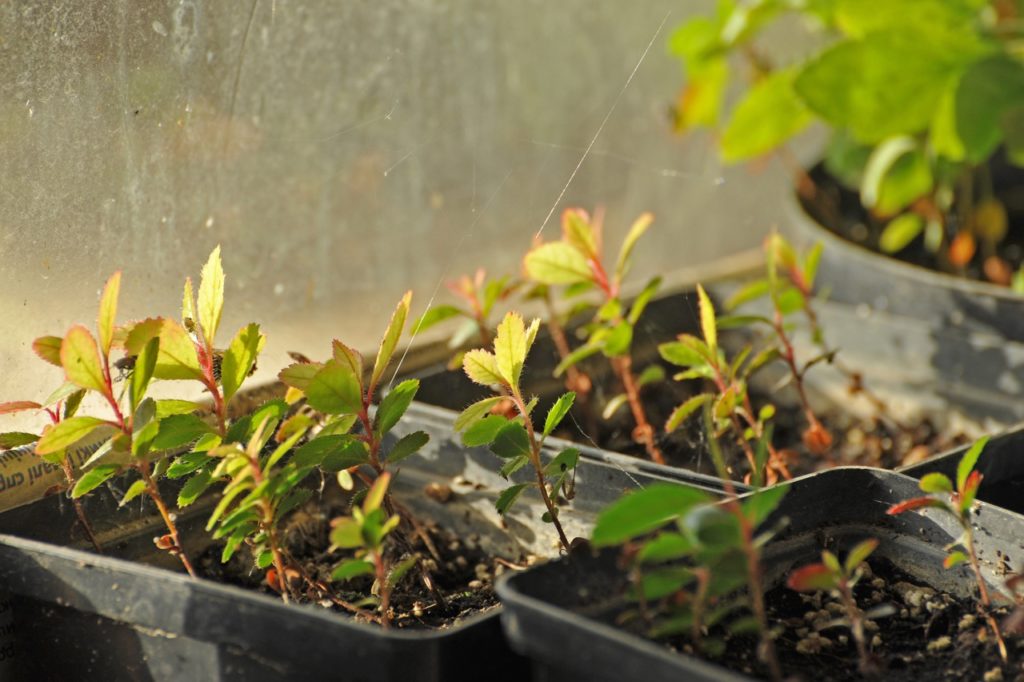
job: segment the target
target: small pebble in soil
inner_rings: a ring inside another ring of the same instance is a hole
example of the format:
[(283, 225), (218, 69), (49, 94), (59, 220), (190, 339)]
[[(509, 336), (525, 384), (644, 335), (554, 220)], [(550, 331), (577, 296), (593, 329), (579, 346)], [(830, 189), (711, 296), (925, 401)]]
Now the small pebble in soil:
[(424, 487), (424, 493), (429, 497), (442, 504), (449, 502), (453, 495), (453, 490), (447, 485), (434, 482), (429, 484)]
[(943, 635), (928, 643), (927, 648), (928, 652), (936, 652), (948, 649), (952, 646), (952, 641), (949, 636)]
[(796, 652), (803, 654), (818, 654), (823, 650), (832, 646), (832, 641), (816, 632), (809, 634), (798, 642), (796, 646)]
[(1002, 682), (1004, 678), (1001, 668), (997, 667), (990, 670), (985, 673), (983, 677), (984, 682)]

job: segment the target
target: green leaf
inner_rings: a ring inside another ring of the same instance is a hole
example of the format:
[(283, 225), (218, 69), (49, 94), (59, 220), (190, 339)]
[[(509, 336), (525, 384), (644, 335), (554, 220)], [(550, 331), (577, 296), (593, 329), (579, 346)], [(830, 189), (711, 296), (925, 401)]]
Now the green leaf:
[(281, 371), (278, 376), (281, 381), (288, 386), (295, 388), (304, 392), (308, 389), (310, 383), (318, 371), (323, 368), (323, 363), (293, 363)]
[(412, 293), (408, 291), (401, 299), (393, 314), (380, 345), (371, 377), (371, 386), (376, 386), (381, 378), (389, 363), (404, 329), (405, 322), (409, 311)]
[(189, 452), (175, 459), (168, 468), (166, 475), (168, 478), (175, 479), (180, 478), (195, 471), (210, 462), (213, 458), (204, 452)]
[(486, 350), (476, 349), (466, 353), (463, 358), (463, 368), (468, 377), (474, 382), (486, 386), (502, 385), (503, 379), (499, 372), (495, 356)]
[(796, 591), (807, 592), (831, 590), (835, 587), (836, 577), (828, 567), (821, 563), (817, 563), (802, 567), (792, 572), (787, 581), (787, 586)]
[(879, 239), (879, 248), (885, 253), (891, 254), (899, 252), (905, 248), (924, 230), (925, 221), (918, 213), (904, 213), (888, 222), (882, 232)]
[(953, 491), (953, 485), (948, 476), (938, 472), (934, 472), (924, 475), (919, 482), (919, 487), (923, 492), (932, 493), (949, 493)]
[(344, 562), (333, 570), (331, 576), (331, 581), (341, 581), (364, 575), (374, 575), (375, 571), (374, 564), (366, 560), (353, 559)]
[(594, 230), (589, 221), (587, 213), (581, 209), (569, 208), (562, 213), (562, 229), (564, 240), (579, 250), (588, 257), (597, 257), (597, 241)]
[(811, 123), (813, 116), (796, 93), (793, 86), (797, 73), (796, 68), (787, 68), (772, 72), (758, 81), (735, 108), (722, 136), (721, 151), (723, 159), (729, 163), (755, 158), (773, 151), (790, 138), (801, 131)]
[(252, 323), (239, 330), (224, 353), (221, 363), (221, 383), (223, 390), (223, 401), (228, 401), (238, 391), (246, 377), (250, 374), (253, 368), (265, 342), (265, 337), (261, 332), (258, 324)]
[(703, 287), (698, 283), (697, 290), (699, 300), (700, 322), (703, 337), (712, 357), (717, 353), (717, 338), (716, 315), (715, 310), (711, 301)]
[(462, 432), (487, 416), (495, 405), (506, 398), (500, 395), (487, 398), (474, 403), (461, 412), (456, 418), (452, 426), (456, 432)]
[(305, 390), (309, 404), (315, 409), (326, 414), (356, 414), (363, 408), (363, 397), (361, 393), (360, 382), (350, 369), (334, 360), (330, 360), (316, 372)]
[(159, 422), (159, 430), (152, 442), (152, 450), (169, 450), (190, 444), (202, 435), (213, 432), (213, 428), (201, 418), (193, 414), (181, 414), (167, 417)]
[(420, 431), (415, 431), (400, 438), (387, 455), (387, 460), (388, 464), (394, 464), (405, 459), (418, 451), (429, 442), (429, 436), (426, 432)]
[(40, 358), (49, 363), (58, 367), (62, 367), (60, 355), (63, 338), (56, 336), (42, 336), (34, 340), (32, 344), (32, 349)]
[(788, 485), (780, 484), (754, 492), (743, 500), (742, 507), (744, 514), (755, 528), (765, 521), (768, 517), (778, 506), (782, 499), (788, 491)]
[(969, 560), (968, 555), (962, 551), (956, 550), (950, 552), (948, 556), (944, 559), (943, 564), (944, 568), (949, 569), (954, 567)]
[(186, 414), (191, 414), (203, 408), (195, 402), (175, 399), (155, 400), (156, 411), (155, 418), (159, 420), (171, 415)]
[(72, 498), (78, 498), (86, 494), (116, 475), (121, 469), (120, 465), (111, 464), (107, 465), (99, 465), (86, 472), (80, 476), (73, 489), (71, 495)]
[(98, 330), (100, 350), (105, 357), (109, 356), (114, 333), (115, 322), (121, 277), (121, 272), (117, 270), (109, 279), (104, 288), (101, 298), (98, 320)]
[(64, 420), (46, 428), (36, 446), (36, 454), (41, 455), (51, 454), (63, 450), (86, 437), (97, 428), (108, 424), (103, 420), (85, 415)]
[(164, 318), (148, 318), (130, 325), (124, 343), (124, 349), (127, 356), (137, 356), (149, 340), (160, 334), (164, 324)]
[(122, 507), (145, 492), (147, 487), (146, 482), (142, 478), (132, 483), (118, 504), (119, 507)]
[(847, 555), (844, 565), (844, 570), (847, 575), (852, 575), (855, 570), (864, 562), (879, 545), (879, 540), (871, 538), (863, 541), (856, 545)]
[(506, 460), (499, 471), (500, 475), (507, 480), (512, 474), (521, 469), (529, 463), (529, 457), (525, 455)]
[(933, 182), (930, 165), (914, 139), (907, 136), (897, 136), (886, 140), (877, 146), (871, 154), (864, 171), (861, 187), (861, 198), (865, 207), (874, 209), (885, 216), (901, 210), (919, 197), (931, 190)]
[(159, 336), (159, 351), (155, 370), (153, 376), (158, 379), (169, 380), (201, 380), (204, 374), (200, 368), (195, 344), (186, 330), (173, 320), (163, 320)]
[(61, 362), (68, 380), (80, 387), (106, 394), (108, 390), (102, 368), (102, 362), (95, 340), (90, 332), (84, 326), (76, 325), (69, 330), (63, 341), (61, 349)]
[(666, 361), (674, 365), (686, 368), (694, 366), (706, 365), (708, 348), (701, 341), (700, 345), (693, 343), (694, 337), (688, 337), (685, 341), (681, 340), (659, 344), (658, 349), (660, 356)]
[(709, 502), (711, 498), (705, 493), (697, 489), (678, 485), (656, 483), (627, 495), (603, 510), (598, 518), (592, 534), (592, 543), (598, 547), (620, 544), (625, 541), (656, 529), (673, 519), (681, 516), (695, 506)]
[(153, 337), (147, 342), (138, 356), (130, 380), (130, 408), (133, 413), (142, 401), (154, 373), (159, 352), (159, 337)]
[(354, 349), (336, 339), (332, 341), (332, 351), (333, 359), (339, 363), (350, 368), (352, 372), (360, 382), (361, 386), (364, 376), (364, 368), (362, 355)]
[(760, 279), (747, 283), (729, 297), (725, 304), (726, 309), (731, 311), (741, 306), (746, 303), (753, 301), (768, 295), (770, 287), (770, 282), (766, 279)]
[(609, 399), (601, 413), (603, 419), (607, 420), (611, 419), (618, 410), (628, 403), (628, 395), (624, 393), (616, 395), (610, 399)]
[(645, 212), (636, 219), (631, 226), (620, 248), (619, 254), (615, 269), (615, 281), (621, 283), (628, 274), (631, 267), (632, 254), (638, 241), (646, 232), (654, 221), (653, 213)]
[(656, 294), (662, 282), (662, 278), (659, 276), (651, 279), (637, 297), (633, 300), (627, 320), (631, 325), (636, 325), (653, 296)]
[(636, 380), (636, 384), (639, 389), (645, 386), (659, 382), (664, 380), (666, 375), (664, 368), (659, 365), (648, 365), (639, 375)]
[(574, 402), (576, 395), (574, 392), (567, 392), (558, 398), (549, 411), (546, 417), (543, 432), (545, 437), (551, 434), (569, 412)]
[(558, 364), (554, 371), (554, 376), (559, 377), (563, 375), (567, 369), (577, 364), (583, 360), (602, 351), (602, 346), (589, 343), (575, 349)]
[(524, 426), (516, 421), (506, 421), (490, 445), (490, 450), (499, 457), (506, 458), (512, 458), (524, 455), (528, 455), (532, 452), (529, 436)]
[(542, 244), (529, 252), (525, 257), (524, 264), (528, 277), (534, 281), (550, 285), (569, 285), (592, 280), (592, 273), (586, 257), (579, 249), (566, 242), (560, 241)]
[(561, 451), (549, 462), (545, 466), (543, 471), (545, 476), (556, 476), (572, 470), (577, 466), (580, 454), (578, 449), (570, 447)]
[(369, 462), (369, 453), (366, 443), (360, 440), (351, 439), (339, 448), (328, 452), (324, 457), (320, 466), (325, 471), (333, 473)]
[(665, 430), (668, 434), (674, 431), (689, 417), (704, 405), (716, 397), (712, 394), (699, 394), (688, 399), (674, 409), (666, 421)]
[(506, 514), (522, 493), (530, 484), (515, 484), (502, 491), (494, 504), (499, 514)]
[(411, 330), (412, 334), (417, 334), (426, 330), (445, 320), (462, 315), (463, 313), (460, 309), (452, 305), (439, 305), (428, 309), (426, 312), (411, 325)]
[(388, 486), (392, 477), (387, 471), (379, 475), (370, 488), (363, 501), (362, 506), (364, 513), (368, 514), (376, 509), (380, 508), (386, 494)]
[(35, 434), (23, 432), (7, 432), (5, 433), (0, 433), (0, 450), (7, 450), (36, 442), (40, 437)]
[(225, 278), (221, 260), (220, 244), (212, 251), (206, 263), (202, 269), (197, 303), (198, 321), (203, 331), (207, 344), (212, 346), (220, 323), (224, 302), (224, 288)]
[(380, 403), (375, 414), (374, 429), (378, 436), (382, 436), (390, 431), (399, 421), (404, 414), (415, 397), (420, 385), (419, 380), (411, 379), (402, 382), (389, 391)]
[(303, 468), (320, 466), (329, 455), (346, 451), (356, 440), (355, 436), (344, 434), (336, 434), (332, 435), (318, 435), (303, 445), (296, 449), (291, 461), (293, 465), (299, 468)]
[(611, 329), (602, 341), (602, 352), (609, 357), (621, 357), (629, 353), (633, 337), (633, 327), (630, 323), (623, 321)]
[(960, 80), (955, 99), (956, 131), (963, 144), (967, 161), (977, 164), (986, 161), (1002, 140), (1003, 132), (1000, 124), (1004, 114), (1010, 110), (1024, 105), (1024, 63), (1003, 53), (971, 64)]
[(973, 470), (979, 458), (989, 439), (989, 436), (984, 436), (975, 442), (962, 457), (958, 465), (956, 475), (957, 490), (962, 492), (968, 477)]
[(677, 560), (692, 555), (697, 547), (690, 539), (678, 533), (662, 532), (643, 546), (637, 556), (637, 560), (642, 563), (652, 563)]
[(522, 369), (527, 353), (527, 339), (526, 328), (522, 317), (516, 312), (509, 312), (498, 326), (494, 344), (495, 364), (499, 374), (509, 386), (518, 386)]

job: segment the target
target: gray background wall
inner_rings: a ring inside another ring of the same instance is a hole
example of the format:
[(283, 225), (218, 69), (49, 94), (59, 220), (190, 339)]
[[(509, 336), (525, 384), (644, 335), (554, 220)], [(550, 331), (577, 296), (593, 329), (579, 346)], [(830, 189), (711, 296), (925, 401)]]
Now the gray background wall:
[(223, 244), (228, 281), (225, 335), (252, 318), (264, 325), (270, 340), (261, 371), (268, 375), (284, 364), (289, 348), (323, 356), (333, 335), (365, 348), (376, 342), (391, 307), (405, 289), (414, 287), (419, 311), (439, 281), (482, 265), (496, 272), (515, 268), (646, 47), (655, 41), (544, 232), (553, 239), (562, 206), (604, 204), (609, 243), (616, 244), (634, 215), (651, 209), (658, 219), (637, 253), (645, 268), (667, 272), (757, 245), (762, 233), (780, 220), (786, 176), (772, 166), (754, 178), (745, 168), (721, 169), (705, 138), (672, 136), (667, 109), (682, 81), (681, 67), (664, 49), (671, 28), (693, 12), (710, 10), (712, 2), (592, 0), (443, 0), (253, 1), (138, 0), (6, 3), (0, 9), (0, 307), (3, 317), (0, 356), (5, 375), (0, 400), (40, 398), (59, 382), (59, 372), (36, 361), (28, 347), (33, 337), (92, 320), (99, 290), (111, 270), (125, 269), (121, 319), (150, 314), (177, 314), (184, 275), (196, 275), (211, 247)]

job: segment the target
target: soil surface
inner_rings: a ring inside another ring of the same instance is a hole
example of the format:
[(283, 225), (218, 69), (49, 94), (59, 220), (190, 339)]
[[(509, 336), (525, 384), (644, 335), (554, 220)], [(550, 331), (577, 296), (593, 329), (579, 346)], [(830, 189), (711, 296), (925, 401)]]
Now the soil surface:
[[(486, 555), (472, 536), (461, 539), (434, 525), (422, 526), (422, 536), (404, 523), (400, 528), (404, 537), (413, 537), (411, 544), (403, 540), (389, 544), (393, 553), (389, 558), (393, 565), (414, 554), (422, 559), (402, 579), (391, 594), (391, 627), (443, 629), (457, 624), (471, 615), (489, 610), (499, 603), (493, 589), (494, 579), (510, 566), (509, 562)], [(319, 505), (311, 501), (291, 515), (283, 527), (283, 545), (291, 564), (300, 571), (290, 579), (291, 601), (318, 605), (330, 610), (352, 613), (343, 603), (366, 609), (358, 618), (372, 620), (368, 613), (376, 608), (376, 602), (367, 602), (374, 580), (366, 575), (337, 583), (330, 580), (332, 570), (351, 555), (343, 551), (329, 551), (330, 520), (349, 513), (342, 504)], [(195, 563), (202, 577), (277, 596), (279, 592), (264, 581), (263, 571), (256, 569), (251, 551), (243, 545), (225, 565), (221, 563), (222, 545), (213, 545)], [(434, 588), (427, 588), (428, 579)]]
[[(886, 255), (918, 266), (992, 283), (993, 279), (985, 273), (985, 259), (995, 254), (1004, 261), (1010, 274), (1024, 264), (1024, 231), (1013, 228), (1024, 224), (1024, 170), (1008, 163), (1001, 152), (993, 156), (990, 166), (994, 195), (1006, 206), (1009, 229), (1006, 237), (993, 252), (980, 245), (971, 261), (963, 268), (955, 268), (943, 255), (930, 253), (924, 246), (923, 236), (919, 236), (900, 252)], [(858, 194), (842, 185), (826, 171), (822, 164), (809, 171), (818, 193), (813, 198), (803, 201), (805, 210), (822, 225), (845, 239), (877, 252), (880, 234), (887, 220), (874, 217), (863, 207)], [(953, 215), (947, 228), (949, 234), (962, 228), (959, 216)], [(992, 270), (990, 265), (990, 272), (1007, 273), (1001, 268)]]

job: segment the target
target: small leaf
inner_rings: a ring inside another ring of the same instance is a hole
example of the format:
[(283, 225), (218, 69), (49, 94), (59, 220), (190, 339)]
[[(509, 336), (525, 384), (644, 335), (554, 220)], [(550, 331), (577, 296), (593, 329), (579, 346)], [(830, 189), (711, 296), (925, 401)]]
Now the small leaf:
[(166, 474), (168, 478), (175, 479), (180, 478), (195, 471), (204, 466), (213, 459), (204, 452), (189, 452), (175, 459), (168, 468)]
[(309, 384), (318, 371), (324, 366), (320, 363), (294, 363), (285, 368), (278, 374), (278, 378), (286, 385), (297, 389), (304, 392), (308, 389)]
[(624, 280), (630, 270), (632, 254), (638, 241), (653, 223), (654, 217), (652, 213), (646, 212), (638, 217), (631, 226), (620, 248), (615, 270), (615, 280), (620, 283)]
[(390, 473), (384, 471), (376, 479), (364, 498), (362, 506), (364, 513), (368, 514), (376, 509), (380, 508), (386, 494), (391, 477)]
[(104, 357), (108, 357), (113, 339), (117, 306), (121, 279), (121, 272), (117, 270), (109, 279), (105, 286), (101, 297), (98, 320), (98, 330), (100, 350)]
[(341, 581), (364, 575), (373, 575), (375, 572), (375, 566), (370, 562), (365, 560), (353, 559), (344, 562), (333, 570), (331, 576), (331, 581)]
[(71, 493), (71, 498), (78, 498), (86, 494), (116, 475), (121, 469), (120, 465), (109, 464), (97, 466), (86, 472), (80, 476)]
[(146, 344), (137, 357), (130, 381), (130, 408), (133, 413), (142, 401), (154, 373), (159, 353), (159, 337), (153, 337)]
[(579, 249), (566, 242), (558, 241), (543, 244), (531, 250), (525, 257), (524, 264), (528, 277), (537, 282), (550, 285), (569, 285), (592, 280), (592, 273), (586, 257)]
[(149, 340), (159, 335), (162, 330), (164, 322), (164, 318), (148, 318), (130, 325), (127, 331), (123, 345), (127, 356), (137, 356)]
[(145, 492), (147, 488), (146, 481), (139, 479), (132, 483), (132, 484), (118, 503), (118, 507), (122, 507)]
[(223, 390), (223, 401), (228, 401), (239, 389), (247, 376), (252, 372), (259, 354), (265, 342), (265, 337), (261, 332), (258, 324), (252, 323), (239, 330), (224, 353), (221, 363), (221, 383)]
[(567, 392), (558, 398), (549, 411), (546, 418), (543, 431), (545, 437), (551, 434), (557, 427), (568, 413), (572, 406), (576, 395), (574, 392)]
[(597, 241), (594, 229), (591, 225), (587, 213), (581, 209), (569, 208), (562, 213), (562, 230), (564, 240), (578, 249), (589, 258), (597, 258)]
[(981, 473), (977, 471), (972, 471), (969, 475), (960, 494), (959, 506), (962, 513), (966, 513), (973, 504), (975, 499), (983, 477)]
[(637, 297), (633, 300), (627, 320), (631, 325), (636, 325), (653, 296), (655, 295), (661, 284), (662, 278), (659, 276), (651, 279)]
[(675, 408), (667, 420), (665, 426), (665, 430), (668, 434), (674, 431), (689, 417), (704, 405), (716, 397), (712, 394), (699, 394), (688, 399)]
[(512, 474), (521, 469), (529, 463), (529, 457), (524, 455), (519, 457), (513, 458), (505, 461), (499, 471), (500, 475), (507, 480)]
[(570, 447), (561, 451), (549, 462), (545, 466), (543, 471), (545, 476), (555, 476), (572, 470), (577, 466), (580, 454), (578, 449)]
[(305, 390), (310, 406), (317, 410), (326, 414), (356, 414), (364, 407), (359, 381), (349, 368), (332, 359), (316, 372)]
[(462, 315), (464, 313), (458, 308), (451, 305), (439, 305), (428, 309), (426, 312), (411, 325), (411, 333), (415, 335), (428, 329), (445, 320)]
[(515, 484), (502, 491), (495, 503), (495, 507), (500, 515), (506, 514), (522, 493), (531, 484)]
[(394, 464), (401, 461), (417, 452), (425, 445), (429, 442), (429, 435), (422, 431), (415, 431), (400, 438), (387, 455), (387, 460), (388, 464)]
[(949, 569), (954, 567), (969, 560), (969, 557), (964, 552), (957, 550), (953, 551), (944, 559), (943, 564), (944, 568)]
[(463, 358), (463, 368), (468, 377), (474, 382), (486, 386), (494, 386), (503, 384), (503, 379), (499, 373), (495, 356), (486, 350), (476, 349), (466, 353)]
[(374, 429), (379, 437), (389, 432), (399, 421), (404, 414), (415, 397), (420, 385), (419, 380), (411, 379), (402, 382), (389, 391), (380, 403), (375, 414)]
[(623, 321), (611, 329), (607, 335), (603, 338), (602, 347), (602, 352), (608, 357), (620, 357), (629, 354), (633, 336), (633, 327), (630, 323)]
[(68, 380), (80, 387), (106, 394), (108, 391), (102, 368), (101, 359), (95, 340), (90, 332), (84, 326), (76, 325), (69, 330), (62, 344), (61, 351), (61, 361)]
[(408, 290), (401, 300), (395, 310), (380, 345), (371, 378), (371, 386), (376, 386), (388, 365), (403, 331), (411, 300), (412, 292)]
[(159, 422), (159, 429), (152, 443), (152, 449), (159, 451), (177, 448), (191, 443), (204, 434), (212, 433), (213, 429), (202, 419), (193, 413), (168, 416)]
[(33, 351), (43, 360), (58, 367), (62, 367), (60, 356), (61, 347), (63, 342), (63, 338), (56, 336), (43, 336), (34, 340), (32, 344)]
[(922, 508), (941, 508), (950, 511), (948, 506), (942, 501), (929, 497), (921, 497), (912, 499), (892, 505), (886, 512), (887, 515), (895, 515)]
[(165, 417), (178, 414), (191, 414), (203, 408), (195, 402), (176, 399), (155, 400), (156, 410), (155, 418), (159, 420)]
[(887, 223), (879, 238), (879, 247), (884, 253), (891, 254), (899, 252), (905, 248), (924, 230), (925, 221), (919, 214), (910, 212), (902, 214)]
[(369, 463), (369, 452), (366, 443), (360, 440), (351, 439), (339, 448), (328, 452), (324, 457), (320, 466), (325, 471), (334, 472)]
[(957, 491), (963, 491), (968, 477), (974, 468), (979, 458), (989, 439), (989, 436), (984, 436), (973, 444), (963, 456), (958, 465), (956, 475)]
[(948, 493), (953, 491), (953, 485), (951, 480), (944, 474), (937, 472), (932, 472), (922, 477), (918, 485), (922, 491), (928, 493)]
[(499, 457), (506, 458), (512, 458), (524, 455), (529, 455), (532, 451), (529, 436), (524, 426), (516, 421), (507, 421), (498, 432), (494, 440), (490, 445), (490, 450)]
[(336, 339), (332, 343), (332, 351), (333, 359), (339, 363), (350, 368), (352, 372), (360, 382), (360, 386), (362, 386), (364, 375), (363, 357), (359, 352)]
[(709, 502), (711, 498), (701, 490), (684, 486), (658, 483), (624, 496), (601, 512), (595, 525), (592, 536), (592, 543), (598, 547), (616, 545), (654, 530), (671, 520), (682, 516), (695, 506)]
[(569, 367), (574, 366), (583, 360), (602, 351), (601, 346), (589, 343), (575, 349), (558, 364), (553, 373), (555, 377), (561, 377)]
[(7, 432), (5, 433), (0, 433), (0, 450), (7, 450), (36, 442), (40, 437), (35, 434), (23, 432)]
[(856, 545), (849, 553), (846, 558), (844, 565), (844, 570), (847, 575), (852, 575), (857, 568), (875, 551), (879, 544), (879, 540), (871, 538), (863, 541)]
[(733, 110), (732, 116), (723, 133), (720, 144), (723, 158), (728, 163), (754, 158), (770, 153), (810, 124), (814, 117), (794, 90), (793, 83), (798, 71), (794, 67), (774, 71), (759, 80)]
[(182, 323), (188, 325), (191, 329), (197, 319), (195, 299), (191, 277), (186, 277), (183, 290), (182, 313)]
[(0, 403), (0, 414), (10, 414), (30, 410), (37, 410), (42, 408), (42, 404), (32, 401), (12, 401), (10, 402)]
[(462, 444), (467, 447), (474, 447), (488, 445), (494, 441), (500, 431), (509, 421), (505, 416), (491, 414), (485, 416), (473, 424), (463, 432)]
[(666, 373), (663, 367), (659, 365), (649, 365), (639, 375), (636, 380), (637, 387), (639, 388), (665, 380)]
[(197, 303), (198, 321), (203, 331), (207, 345), (212, 346), (220, 323), (224, 302), (224, 290), (225, 278), (221, 260), (221, 250), (219, 245), (214, 248), (202, 269)]
[(204, 374), (200, 368), (195, 344), (187, 331), (176, 322), (168, 319), (163, 321), (159, 334), (159, 351), (153, 377), (165, 380), (201, 380)]
[(609, 421), (616, 412), (628, 403), (628, 395), (624, 393), (618, 394), (608, 400), (602, 412), (602, 418)]
[(302, 468), (321, 466), (325, 459), (333, 453), (339, 453), (346, 450), (354, 441), (354, 436), (338, 434), (332, 435), (318, 435), (308, 442), (296, 449), (291, 461), (294, 466)]
[(353, 518), (346, 517), (337, 519), (333, 522), (330, 537), (332, 547), (346, 549), (357, 548), (363, 546), (363, 542), (362, 529), (359, 523)]
[(453, 427), (456, 432), (462, 432), (490, 413), (491, 409), (505, 398), (504, 396), (493, 396), (474, 403), (461, 412), (454, 421)]
[(777, 485), (759, 490), (744, 499), (742, 506), (744, 514), (755, 528), (765, 521), (768, 517), (778, 506), (782, 499), (788, 491), (788, 485)]
[(84, 416), (67, 419), (46, 428), (36, 446), (36, 454), (44, 455), (58, 452), (83, 439), (97, 428), (108, 423), (98, 418)]
[(710, 299), (702, 286), (698, 283), (697, 290), (699, 299), (700, 321), (702, 333), (705, 342), (713, 355), (717, 352), (717, 340), (716, 313)]
[(704, 365), (708, 363), (705, 353), (701, 352), (707, 350), (706, 345), (700, 342), (700, 347), (692, 342), (700, 340), (688, 336), (685, 340), (676, 341), (659, 344), (658, 349), (660, 356), (667, 362), (680, 367), (690, 367)]
[(764, 297), (768, 295), (770, 287), (768, 279), (759, 279), (744, 285), (737, 291), (729, 297), (725, 304), (725, 308), (731, 311), (747, 303)]
[(805, 566), (792, 572), (787, 580), (787, 586), (791, 589), (803, 592), (809, 592), (834, 589), (836, 585), (836, 578), (830, 569), (822, 563)]
[(527, 350), (526, 335), (526, 328), (522, 317), (516, 312), (509, 312), (498, 326), (494, 344), (494, 350), (495, 362), (498, 373), (508, 385), (514, 386), (518, 385)]

